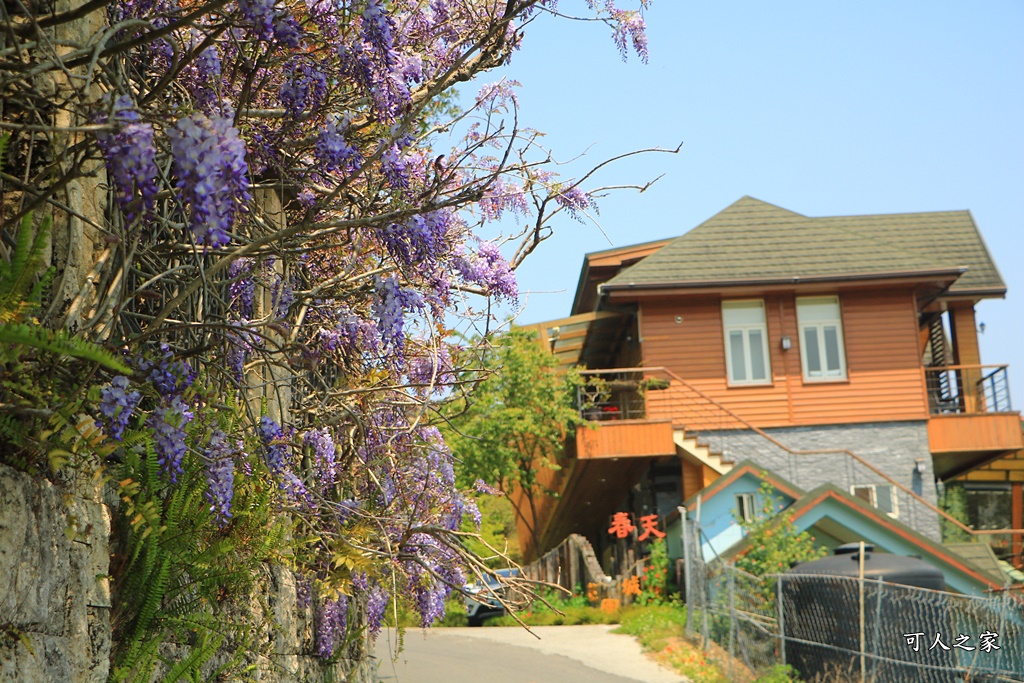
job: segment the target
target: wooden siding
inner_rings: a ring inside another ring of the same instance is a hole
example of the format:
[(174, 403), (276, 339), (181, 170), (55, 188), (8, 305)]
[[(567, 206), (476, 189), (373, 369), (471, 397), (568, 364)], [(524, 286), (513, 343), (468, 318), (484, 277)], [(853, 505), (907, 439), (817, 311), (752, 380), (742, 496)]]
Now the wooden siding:
[[(919, 344), (916, 308), (911, 288), (895, 290), (852, 290), (839, 293), (841, 305), (848, 379), (840, 382), (807, 382), (803, 378), (796, 310), (796, 293), (772, 294), (764, 296), (772, 377), (771, 385), (728, 387), (721, 313), (721, 298), (708, 296), (644, 300), (641, 304), (641, 334), (644, 366), (665, 366), (753, 425), (766, 427), (924, 419), (928, 416)], [(782, 336), (791, 337), (792, 349), (783, 352), (780, 345)], [(688, 416), (672, 414), (677, 424), (685, 425)], [(648, 417), (666, 417), (651, 412)]]
[[(958, 481), (989, 481), (1024, 482), (1024, 450), (1020, 450), (955, 478)], [(1014, 528), (1024, 528), (1024, 520), (1020, 524), (1014, 523)]]
[(683, 500), (686, 500), (704, 488), (702, 466), (688, 461), (689, 460), (681, 459), (682, 469), (682, 478)]
[(613, 421), (601, 423), (595, 428), (580, 426), (576, 428), (577, 455), (579, 459), (644, 457), (675, 455), (675, 445), (673, 439), (673, 430), (671, 421), (644, 421)]
[(932, 416), (928, 424), (930, 450), (933, 454), (944, 453), (966, 453), (986, 451), (1009, 451), (1024, 448), (1022, 441), (1021, 419), (1019, 413), (996, 413), (992, 414), (953, 414)]

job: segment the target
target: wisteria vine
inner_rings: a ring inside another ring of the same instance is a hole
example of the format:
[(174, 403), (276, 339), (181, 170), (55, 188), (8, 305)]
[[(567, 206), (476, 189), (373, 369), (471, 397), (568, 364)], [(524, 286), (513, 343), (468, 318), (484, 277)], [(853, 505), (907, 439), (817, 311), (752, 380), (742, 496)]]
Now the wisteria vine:
[[(448, 334), (453, 315), (478, 331), (492, 329), (491, 304), (517, 304), (515, 269), (549, 234), (558, 213), (584, 217), (596, 194), (579, 179), (556, 179), (534, 133), (519, 131), (515, 82), (490, 83), (464, 111), (450, 106), (454, 87), (509, 62), (537, 12), (564, 13), (554, 0), (238, 0), (227, 1), (121, 0), (85, 13), (98, 33), (75, 47), (82, 17), (48, 18), (24, 14), (6, 23), (0, 69), (5, 128), (14, 132), (9, 157), (21, 164), (0, 183), (6, 227), (33, 210), (63, 216), (93, 248), (94, 272), (76, 271), (68, 258), (45, 316), (49, 322), (124, 351), (135, 372), (103, 380), (93, 418), (115, 443), (131, 432), (148, 434), (166, 486), (177, 486), (186, 453), (195, 452), (205, 467), (205, 496), (216, 527), (231, 532), (234, 487), (241, 478), (261, 477), (274, 484), (275, 501), (314, 542), (296, 554), (296, 568), (308, 581), (318, 613), (317, 654), (330, 659), (358, 614), (375, 636), (391, 600), (407, 600), (426, 627), (442, 615), (448, 594), (485, 569), (458, 536), (465, 520), (480, 522), (470, 496), (455, 487), (452, 455), (434, 425), (438, 405), (476, 382), (471, 353)], [(584, 17), (608, 24), (623, 59), (631, 49), (645, 62), (644, 0), (625, 10), (611, 0), (582, 0)], [(107, 210), (84, 221), (67, 197), (71, 181), (107, 192)], [(50, 78), (54, 94), (38, 93), (41, 78)], [(341, 547), (359, 562), (337, 562)]]

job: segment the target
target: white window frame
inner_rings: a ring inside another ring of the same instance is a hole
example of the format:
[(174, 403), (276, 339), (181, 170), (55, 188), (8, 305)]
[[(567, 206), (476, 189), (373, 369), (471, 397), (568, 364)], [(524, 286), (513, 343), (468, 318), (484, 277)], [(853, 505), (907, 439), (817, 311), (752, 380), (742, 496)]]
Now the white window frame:
[[(812, 297), (796, 297), (796, 304), (798, 327), (798, 336), (803, 377), (805, 382), (833, 382), (846, 381), (848, 376), (845, 352), (845, 343), (840, 300), (838, 296), (816, 296)], [(809, 321), (802, 320), (800, 314), (801, 304), (831, 302), (835, 304), (836, 316), (827, 320)], [(825, 328), (834, 325), (836, 329), (837, 337), (839, 369), (829, 372), (827, 365), (826, 350), (824, 340)], [(818, 358), (822, 368), (820, 375), (812, 376), (808, 368), (808, 360), (806, 338), (806, 331), (813, 328), (818, 351)]]
[[(748, 386), (771, 385), (773, 380), (769, 347), (766, 310), (763, 299), (723, 300), (722, 309), (723, 337), (727, 368), (727, 378), (729, 386)], [(746, 324), (727, 324), (726, 319), (726, 310), (732, 306), (748, 305), (752, 303), (758, 304), (762, 313), (762, 322)], [(758, 379), (752, 379), (752, 367), (750, 351), (750, 331), (760, 331), (761, 344), (766, 374), (766, 378)], [(744, 360), (744, 372), (747, 379), (739, 380), (735, 378), (736, 375), (730, 345), (730, 333), (736, 331), (742, 332)]]
[(754, 493), (740, 493), (735, 495), (737, 518), (742, 522), (751, 522), (755, 521), (757, 517), (754, 506), (756, 502)]
[(899, 518), (899, 507), (896, 487), (890, 484), (879, 485), (871, 484), (858, 484), (850, 486), (850, 493), (857, 499), (864, 500), (856, 494), (856, 489), (866, 489), (870, 491), (870, 504), (877, 509), (881, 509), (878, 507), (877, 490), (879, 486), (883, 486), (889, 489), (892, 508), (891, 512), (884, 513), (893, 518)]

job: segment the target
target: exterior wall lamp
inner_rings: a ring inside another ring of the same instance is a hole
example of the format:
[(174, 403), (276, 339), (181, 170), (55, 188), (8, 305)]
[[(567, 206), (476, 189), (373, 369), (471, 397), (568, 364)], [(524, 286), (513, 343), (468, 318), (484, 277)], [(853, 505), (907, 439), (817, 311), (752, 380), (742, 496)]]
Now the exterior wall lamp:
[(781, 337), (781, 346), (782, 350), (789, 350), (792, 344), (791, 339), (788, 335)]

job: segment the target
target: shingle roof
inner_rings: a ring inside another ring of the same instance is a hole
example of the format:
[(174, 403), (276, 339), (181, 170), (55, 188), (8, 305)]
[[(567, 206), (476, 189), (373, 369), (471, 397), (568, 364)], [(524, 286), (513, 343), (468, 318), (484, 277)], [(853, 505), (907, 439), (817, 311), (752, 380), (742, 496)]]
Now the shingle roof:
[(810, 218), (750, 197), (744, 197), (689, 232), (669, 242), (657, 252), (626, 269), (606, 283), (605, 288), (687, 286), (732, 282), (769, 282), (793, 279), (871, 278), (897, 275), (943, 273), (953, 277), (958, 270), (967, 270), (950, 288), (950, 294), (1004, 294), (1005, 286), (969, 212), (963, 211)]

